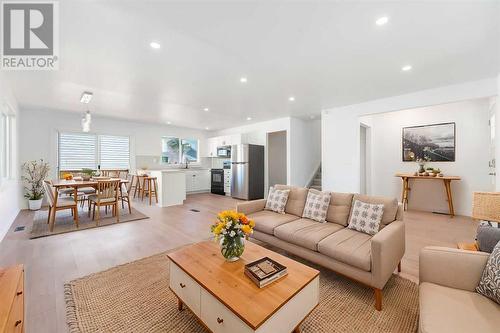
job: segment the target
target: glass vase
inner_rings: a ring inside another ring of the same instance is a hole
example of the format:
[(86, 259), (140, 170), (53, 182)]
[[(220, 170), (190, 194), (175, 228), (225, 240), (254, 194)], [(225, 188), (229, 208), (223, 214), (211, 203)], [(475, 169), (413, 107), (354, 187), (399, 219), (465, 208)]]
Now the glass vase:
[(245, 246), (244, 241), (244, 237), (222, 237), (220, 243), (221, 253), (227, 261), (232, 262), (239, 260), (244, 251)]

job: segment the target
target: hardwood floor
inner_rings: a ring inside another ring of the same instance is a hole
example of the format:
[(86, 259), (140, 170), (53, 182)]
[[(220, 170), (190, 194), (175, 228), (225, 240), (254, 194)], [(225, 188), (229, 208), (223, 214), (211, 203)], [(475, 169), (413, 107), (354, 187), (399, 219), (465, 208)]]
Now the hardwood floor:
[[(29, 211), (23, 211), (19, 214), (9, 232), (0, 245), (0, 267), (21, 263), (25, 264), (26, 333), (44, 333), (67, 332), (63, 285), (67, 281), (160, 252), (209, 238), (209, 226), (218, 211), (235, 207), (236, 200), (226, 197), (209, 194), (189, 195), (184, 205), (166, 208), (148, 206), (146, 202), (133, 201), (133, 206), (150, 217), (150, 219), (69, 233), (31, 240), (28, 239), (29, 230), (14, 233), (12, 231), (17, 226), (23, 225), (29, 229), (34, 213)], [(452, 219), (448, 217), (424, 212), (409, 212), (405, 214), (406, 234), (406, 253), (402, 263), (402, 276), (418, 281), (418, 253), (423, 246), (432, 245), (455, 247), (458, 241), (473, 241), (477, 224), (468, 218), (458, 216)], [(190, 210), (195, 208), (200, 212), (194, 212)]]

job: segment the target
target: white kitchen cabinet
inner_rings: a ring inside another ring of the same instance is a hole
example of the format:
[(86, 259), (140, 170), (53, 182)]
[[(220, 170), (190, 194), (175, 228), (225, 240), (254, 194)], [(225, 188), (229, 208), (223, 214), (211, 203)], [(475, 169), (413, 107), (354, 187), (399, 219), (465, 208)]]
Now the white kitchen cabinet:
[(210, 190), (210, 170), (185, 170), (186, 180), (186, 192), (199, 192), (206, 191)]
[(207, 142), (206, 147), (206, 152), (204, 153), (205, 157), (217, 157), (217, 147), (224, 146), (230, 146), (238, 144), (243, 144), (248, 143), (247, 134), (235, 134), (229, 135), (224, 136), (214, 137), (206, 139)]
[(217, 157), (217, 148), (219, 144), (218, 142), (218, 138), (216, 137), (214, 138), (209, 138), (209, 157)]

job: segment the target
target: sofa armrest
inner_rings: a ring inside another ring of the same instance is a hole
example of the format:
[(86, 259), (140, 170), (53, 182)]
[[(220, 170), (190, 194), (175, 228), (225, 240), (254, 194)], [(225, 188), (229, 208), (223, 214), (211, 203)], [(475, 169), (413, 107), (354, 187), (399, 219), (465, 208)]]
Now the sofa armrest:
[(266, 202), (266, 199), (259, 199), (257, 200), (250, 201), (239, 203), (237, 203), (237, 205), (236, 210), (241, 213), (243, 213), (246, 215), (260, 211), (264, 210)]
[(404, 208), (402, 204), (400, 203), (399, 202), (395, 220), (399, 221), (403, 221), (404, 215)]
[(464, 250), (442, 247), (425, 247), (420, 251), (419, 264), (419, 283), (428, 282), (452, 288), (470, 291), (474, 291), (478, 284), (485, 266), (489, 257), (488, 253)]
[(401, 221), (394, 221), (385, 227), (372, 237), (371, 242), (372, 270), (372, 286), (379, 289), (382, 289), (400, 262), (405, 252), (405, 224)]

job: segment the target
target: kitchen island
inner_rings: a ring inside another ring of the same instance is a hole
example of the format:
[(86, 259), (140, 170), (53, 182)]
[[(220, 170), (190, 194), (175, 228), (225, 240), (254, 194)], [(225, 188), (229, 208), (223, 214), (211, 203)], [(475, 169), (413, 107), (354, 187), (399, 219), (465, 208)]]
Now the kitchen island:
[(186, 179), (185, 172), (180, 169), (170, 169), (166, 170), (158, 170), (150, 171), (150, 175), (157, 178), (158, 190), (158, 206), (162, 207), (166, 207), (176, 205), (182, 205), (186, 197)]
[(149, 171), (150, 176), (157, 178), (158, 190), (158, 207), (165, 207), (183, 204), (187, 193), (206, 192), (210, 190), (210, 173), (209, 169), (198, 168), (180, 169), (173, 169), (153, 170)]

